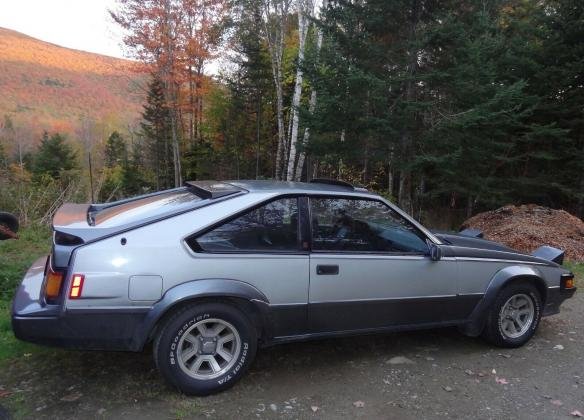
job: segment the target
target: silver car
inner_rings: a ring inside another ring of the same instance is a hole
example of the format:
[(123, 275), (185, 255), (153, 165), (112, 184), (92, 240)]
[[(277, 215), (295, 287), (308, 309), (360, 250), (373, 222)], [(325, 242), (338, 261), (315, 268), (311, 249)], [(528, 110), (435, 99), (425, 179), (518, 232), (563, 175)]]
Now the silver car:
[(163, 376), (185, 394), (206, 395), (231, 387), (251, 365), (258, 347), (293, 341), (354, 334), (451, 326), (472, 337), (481, 335), (496, 346), (519, 347), (532, 337), (542, 316), (558, 313), (560, 304), (575, 293), (573, 274), (561, 267), (562, 252), (545, 246), (532, 256), (476, 237), (476, 232), (457, 234), (431, 232), (381, 196), (339, 181), (317, 180), (308, 184), (265, 181), (189, 182), (183, 187), (106, 204), (67, 204), (61, 207), (53, 220), (54, 236), (52, 253), (31, 266), (16, 294), (13, 305), (12, 325), (17, 338), (33, 342), (84, 349), (141, 351), (152, 340), (155, 362)]

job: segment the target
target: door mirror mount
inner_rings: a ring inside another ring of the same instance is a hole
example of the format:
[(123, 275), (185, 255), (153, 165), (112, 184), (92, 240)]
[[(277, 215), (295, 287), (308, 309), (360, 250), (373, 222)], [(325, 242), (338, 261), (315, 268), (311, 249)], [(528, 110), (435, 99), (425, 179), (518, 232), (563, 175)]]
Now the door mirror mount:
[(429, 251), (430, 259), (433, 261), (437, 261), (441, 260), (442, 256), (442, 250), (440, 246), (432, 242), (429, 242)]

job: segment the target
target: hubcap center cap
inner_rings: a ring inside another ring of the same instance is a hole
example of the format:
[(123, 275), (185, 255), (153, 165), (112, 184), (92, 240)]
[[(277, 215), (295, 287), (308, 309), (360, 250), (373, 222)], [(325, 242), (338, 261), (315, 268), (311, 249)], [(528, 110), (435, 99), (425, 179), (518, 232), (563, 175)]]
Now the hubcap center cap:
[(213, 339), (204, 338), (201, 343), (202, 347), (202, 353), (208, 355), (212, 355), (216, 353), (216, 349), (217, 345), (215, 341), (213, 341)]

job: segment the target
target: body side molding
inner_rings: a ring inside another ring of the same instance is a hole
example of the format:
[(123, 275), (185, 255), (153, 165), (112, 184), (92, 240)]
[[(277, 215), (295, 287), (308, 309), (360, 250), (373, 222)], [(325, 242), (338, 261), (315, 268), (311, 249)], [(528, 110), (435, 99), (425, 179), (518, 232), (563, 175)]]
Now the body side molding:
[[(547, 287), (545, 282), (537, 270), (533, 267), (521, 265), (513, 265), (501, 269), (494, 275), (488, 285), (483, 297), (479, 302), (471, 314), (464, 326), (461, 327), (462, 332), (469, 336), (476, 336), (480, 335), (484, 326), (486, 313), (495, 300), (498, 293), (505, 285), (514, 280), (519, 278), (526, 279), (531, 279), (538, 288), (545, 291)], [(541, 295), (545, 307), (546, 293)]]

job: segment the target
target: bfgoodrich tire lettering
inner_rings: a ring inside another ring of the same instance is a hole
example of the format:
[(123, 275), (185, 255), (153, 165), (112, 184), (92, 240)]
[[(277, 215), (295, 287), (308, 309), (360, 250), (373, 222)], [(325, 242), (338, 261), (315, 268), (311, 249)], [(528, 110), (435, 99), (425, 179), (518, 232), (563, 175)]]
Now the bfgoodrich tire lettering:
[(511, 348), (523, 346), (534, 334), (539, 324), (541, 317), (541, 308), (542, 304), (540, 294), (535, 286), (527, 282), (517, 282), (505, 287), (499, 294), (487, 315), (486, 325), (482, 335), (486, 340), (498, 346)]
[(168, 382), (187, 395), (206, 395), (222, 391), (232, 386), (240, 379), (254, 359), (257, 346), (256, 330), (246, 316), (233, 306), (221, 303), (194, 303), (193, 305), (179, 310), (168, 319), (157, 337), (154, 347), (154, 357), (159, 370)]

